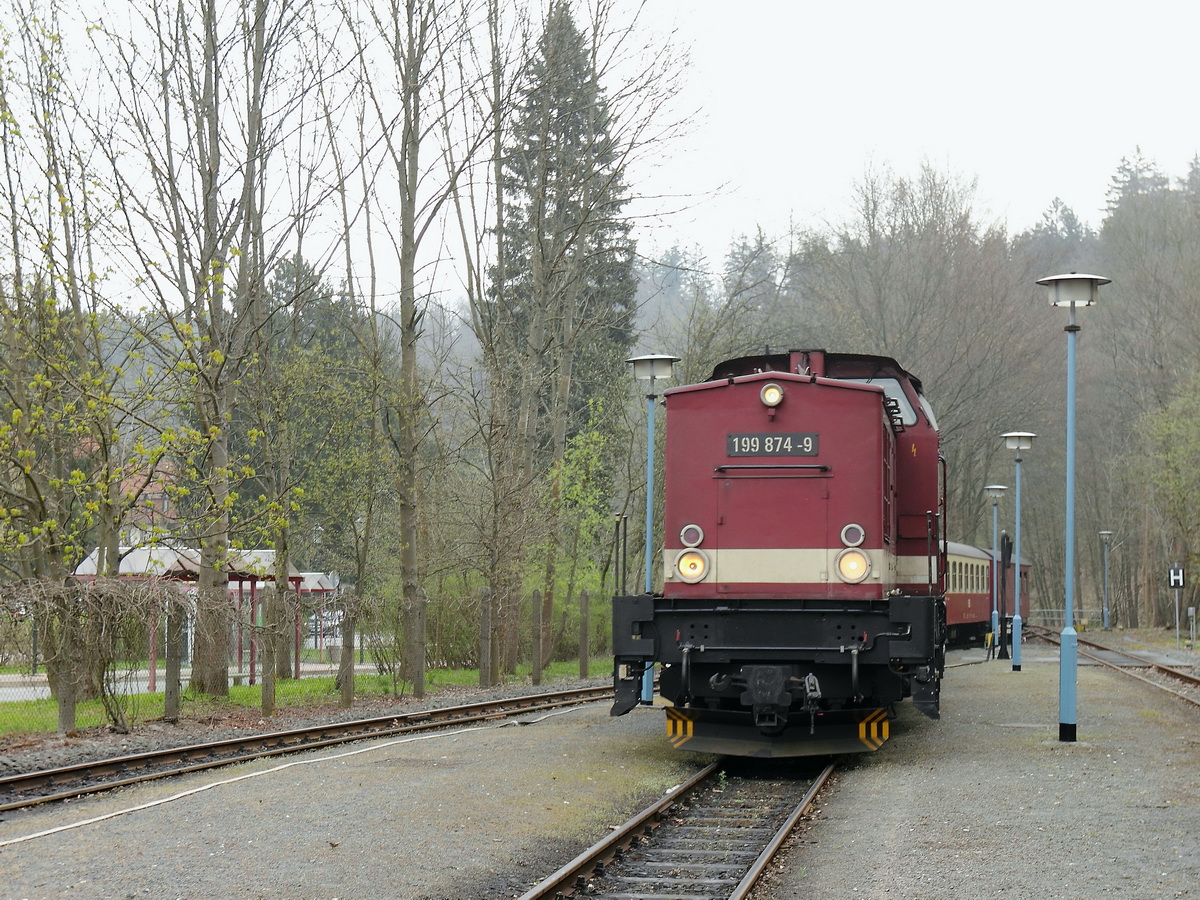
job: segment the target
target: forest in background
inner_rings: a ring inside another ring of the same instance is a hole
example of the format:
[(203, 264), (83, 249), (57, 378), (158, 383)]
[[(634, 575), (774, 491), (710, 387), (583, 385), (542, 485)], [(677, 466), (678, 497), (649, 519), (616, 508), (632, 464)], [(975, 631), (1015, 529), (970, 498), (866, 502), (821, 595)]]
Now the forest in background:
[[(719, 262), (686, 247), (639, 243), (637, 163), (668, 154), (688, 117), (675, 103), (687, 58), (605, 0), (508, 6), (493, 0), (337, 0), (134, 2), (83, 11), (62, 0), (9, 0), (0, 75), (2, 357), (0, 361), (0, 564), (5, 582), (0, 652), (18, 664), (36, 624), (63, 730), (70, 730), (76, 699), (106, 694), (105, 672), (161, 626), (176, 649), (184, 619), (195, 622), (191, 688), (226, 694), (231, 650), (230, 558), (236, 548), (273, 548), (280, 585), (290, 568), (338, 573), (343, 626), (341, 702), (352, 703), (354, 635), (370, 635), (373, 659), (423, 694), (428, 666), (471, 665), (489, 685), (530, 663), (536, 681), (547, 660), (607, 651), (606, 598), (616, 587), (615, 521), (628, 515), (630, 548), (641, 548), (646, 409), (624, 360), (640, 351), (678, 355), (677, 384), (703, 379), (718, 360), (774, 347), (888, 354), (921, 378), (939, 418), (948, 464), (951, 538), (991, 546), (989, 483), (1012, 484), (1013, 461), (998, 435), (1016, 429), (1040, 435), (1023, 462), (1022, 547), (1044, 617), (1062, 616), (1065, 314), (1050, 308), (1036, 279), (1073, 270), (1111, 277), (1096, 308), (1081, 312), (1078, 512), (1080, 608), (1099, 608), (1100, 530), (1110, 530), (1115, 622), (1133, 626), (1171, 622), (1166, 566), (1191, 560), (1200, 468), (1191, 387), (1200, 311), (1189, 276), (1200, 254), (1200, 159), (1185, 174), (1164, 174), (1135, 147), (1113, 173), (1106, 216), (1095, 232), (1053, 198), (1041, 223), (1016, 233), (973, 212), (973, 184), (950, 172), (869, 170), (848, 190), (855, 213), (823, 228), (767, 235), (751, 223)], [(192, 548), (201, 560), (193, 592), (114, 582), (123, 553), (145, 543)], [(261, 620), (249, 623), (264, 657), (263, 713), (274, 711), (274, 679), (289, 676), (294, 594), (268, 591)], [(71, 573), (96, 550), (101, 589), (81, 590)]]

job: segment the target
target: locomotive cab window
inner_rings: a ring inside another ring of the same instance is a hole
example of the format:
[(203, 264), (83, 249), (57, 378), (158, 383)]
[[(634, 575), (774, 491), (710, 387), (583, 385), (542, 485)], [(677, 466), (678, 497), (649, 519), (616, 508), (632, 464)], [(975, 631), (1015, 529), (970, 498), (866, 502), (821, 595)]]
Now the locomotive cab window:
[(916, 412), (904, 391), (898, 379), (885, 377), (877, 378), (869, 378), (852, 377), (838, 379), (853, 383), (874, 385), (882, 388), (887, 398), (896, 402), (901, 414), (901, 421), (904, 426), (914, 426), (918, 420)]
[(925, 415), (931, 427), (936, 431), (940, 431), (936, 418), (932, 409), (924, 395), (918, 395), (919, 403), (922, 411)]

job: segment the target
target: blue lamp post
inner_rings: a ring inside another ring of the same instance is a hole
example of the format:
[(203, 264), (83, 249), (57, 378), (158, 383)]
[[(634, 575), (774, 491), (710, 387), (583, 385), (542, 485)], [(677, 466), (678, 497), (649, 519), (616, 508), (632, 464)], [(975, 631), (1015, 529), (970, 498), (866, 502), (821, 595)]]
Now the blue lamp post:
[(1017, 672), (1021, 671), (1021, 652), (1022, 630), (1021, 603), (1022, 594), (1021, 589), (1021, 473), (1022, 451), (1031, 449), (1035, 434), (1028, 432), (1009, 432), (1002, 435), (1007, 448), (1016, 452), (1015, 463), (1015, 520), (1013, 554), (1014, 572), (1014, 611), (1012, 623), (1012, 671)]
[(992, 609), (991, 616), (991, 628), (993, 647), (997, 644), (999, 636), (998, 601), (998, 572), (1000, 559), (998, 541), (998, 503), (1008, 488), (1004, 485), (994, 484), (985, 486), (985, 491), (992, 500), (993, 508), (993, 542), (991, 590)]
[[(674, 363), (680, 359), (671, 355), (653, 354), (627, 359), (628, 363), (632, 365), (635, 379), (648, 381), (647, 404), (648, 413), (647, 440), (645, 533), (645, 592), (650, 595), (653, 591), (653, 510), (654, 488), (654, 432), (655, 410), (655, 380), (671, 377)], [(641, 702), (646, 705), (653, 703), (653, 665), (648, 665), (643, 676)]]
[(1037, 284), (1047, 287), (1051, 306), (1068, 308), (1069, 321), (1066, 327), (1067, 339), (1066, 481), (1064, 592), (1065, 599), (1064, 624), (1060, 640), (1060, 695), (1059, 740), (1063, 742), (1075, 742), (1077, 738), (1076, 692), (1078, 656), (1078, 637), (1073, 625), (1075, 550), (1074, 520), (1075, 510), (1075, 438), (1076, 348), (1079, 327), (1076, 323), (1076, 308), (1095, 304), (1100, 286), (1110, 283), (1110, 279), (1098, 276), (1071, 273), (1039, 279)]

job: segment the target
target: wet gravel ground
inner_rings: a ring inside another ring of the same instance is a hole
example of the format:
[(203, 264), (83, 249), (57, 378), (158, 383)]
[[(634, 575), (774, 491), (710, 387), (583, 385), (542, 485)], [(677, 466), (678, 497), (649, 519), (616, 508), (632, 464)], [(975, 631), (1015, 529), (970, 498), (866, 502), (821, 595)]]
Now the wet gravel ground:
[[(671, 751), (664, 739), (662, 711), (640, 709), (623, 718), (609, 718), (606, 703), (572, 711), (521, 716), (524, 725), (495, 725), (411, 738), (371, 741), (121, 790), (71, 803), (5, 814), (0, 824), (0, 898), (92, 897), (97, 898), (373, 898), (490, 900), (516, 896), (711, 758)], [(1018, 674), (1003, 660), (951, 668), (944, 686), (941, 722), (928, 721), (905, 704), (882, 751), (853, 758), (757, 894), (756, 900), (883, 898), (1130, 898), (1200, 896), (1200, 711), (1099, 666), (1079, 666), (1078, 742), (1058, 742), (1058, 651), (1030, 642)], [(112, 755), (160, 742), (179, 744), (180, 731), (163, 726), (129, 735), (95, 735), (6, 750), (13, 765), (45, 768), (52, 760)], [(190, 724), (183, 744), (256, 726), (257, 718)], [(441, 706), (483, 697), (477, 690), (434, 697)], [(952, 661), (982, 660), (978, 651), (952, 654)], [(271, 721), (272, 730), (291, 726), (295, 713)], [(1177, 663), (1195, 662), (1194, 655), (1170, 653)], [(529, 692), (527, 684), (491, 694)]]
[[(1142, 898), (1200, 896), (1200, 710), (1099, 666), (1081, 665), (1077, 673), (1077, 742), (1058, 741), (1060, 683), (1057, 650), (1031, 643), (1024, 648), (1021, 672), (1011, 672), (1011, 661), (992, 661), (949, 670), (943, 687), (942, 720), (932, 722), (904, 706), (890, 743), (876, 754), (856, 757), (823, 798), (819, 812), (789, 849), (755, 900), (894, 898), (934, 900), (968, 897), (1041, 898)], [(1171, 652), (1176, 664), (1189, 662), (1190, 655)]]
[(701, 764), (698, 757), (673, 753), (664, 738), (662, 710), (638, 710), (622, 719), (609, 717), (607, 702), (563, 711), (523, 714), (516, 724), (493, 724), (410, 737), (358, 742), (340, 749), (306, 753), (141, 785), (78, 801), (8, 813), (0, 824), (0, 896), (34, 898), (384, 898), (482, 900), (516, 896), (682, 780)]

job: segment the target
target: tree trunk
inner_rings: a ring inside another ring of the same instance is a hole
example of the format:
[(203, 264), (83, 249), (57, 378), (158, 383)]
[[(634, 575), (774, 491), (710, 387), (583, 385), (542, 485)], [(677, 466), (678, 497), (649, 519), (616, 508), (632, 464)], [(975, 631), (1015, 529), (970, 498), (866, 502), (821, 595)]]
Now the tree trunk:
[(532, 684), (536, 686), (541, 684), (543, 660), (542, 642), (541, 637), (543, 629), (543, 609), (541, 592), (534, 589), (531, 602), (533, 619), (532, 662), (532, 669), (531, 676)]
[(180, 602), (173, 601), (168, 604), (164, 653), (165, 661), (164, 710), (164, 721), (173, 724), (178, 723), (180, 712), (180, 699), (182, 646), (186, 609), (180, 598)]
[[(76, 727), (77, 674), (76, 659), (76, 625), (72, 611), (64, 608), (61, 615), (61, 631), (59, 645), (56, 655), (57, 689), (56, 693), (58, 730), (61, 735), (73, 732)], [(65, 599), (59, 599), (60, 606), (66, 607)]]
[(261, 713), (265, 717), (273, 716), (276, 709), (276, 689), (278, 650), (280, 642), (279, 634), (280, 606), (278, 583), (267, 583), (262, 597), (264, 626), (259, 632), (262, 655)]
[(416, 298), (416, 270), (419, 241), (416, 224), (419, 199), (422, 128), (425, 51), (423, 30), (425, 10), (410, 2), (405, 10), (407, 18), (400, 64), (400, 91), (403, 108), (400, 167), (400, 236), (399, 249), (401, 356), (400, 386), (399, 496), (401, 545), (400, 560), (405, 617), (406, 663), (412, 678), (414, 698), (425, 697), (425, 596), (419, 585), (417, 544), (418, 530), (417, 454), (418, 446), (417, 418), (423, 406), (418, 379), (417, 341), (421, 331)]
[(494, 639), (494, 633), (492, 613), (492, 591), (487, 586), (481, 590), (480, 601), (479, 666), (479, 686), (488, 686), (494, 683), (492, 679), (492, 655)]
[(343, 589), (341, 600), (342, 617), (340, 625), (341, 629), (340, 652), (336, 682), (339, 692), (339, 705), (343, 708), (352, 708), (354, 699), (355, 649), (356, 616), (357, 605), (354, 601), (354, 593)]
[(201, 693), (224, 697), (229, 693), (228, 665), (230, 638), (230, 604), (228, 594), (228, 580), (227, 533), (219, 524), (216, 533), (201, 540), (201, 561), (196, 604), (195, 637), (190, 684), (191, 688)]
[(583, 589), (580, 593), (580, 623), (579, 646), (579, 674), (581, 678), (589, 677), (590, 647), (589, 631), (590, 621), (590, 601), (588, 589)]

